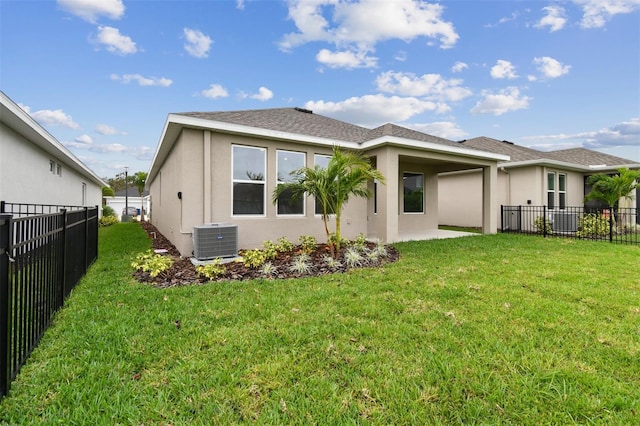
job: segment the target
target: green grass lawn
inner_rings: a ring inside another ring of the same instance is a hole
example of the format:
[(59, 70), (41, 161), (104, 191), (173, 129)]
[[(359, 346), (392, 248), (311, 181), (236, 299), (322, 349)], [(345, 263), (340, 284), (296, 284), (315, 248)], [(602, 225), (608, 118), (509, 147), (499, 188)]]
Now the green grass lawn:
[(132, 281), (130, 263), (134, 254), (150, 247), (145, 232), (136, 224), (123, 224), (101, 229), (99, 259), (76, 289), (13, 384), (10, 395), (0, 402), (0, 424), (174, 425), (248, 423), (273, 424), (640, 424), (640, 248), (631, 246), (506, 234), (398, 244), (401, 261), (377, 269), (359, 270), (344, 274), (297, 280), (230, 282), (161, 290)]

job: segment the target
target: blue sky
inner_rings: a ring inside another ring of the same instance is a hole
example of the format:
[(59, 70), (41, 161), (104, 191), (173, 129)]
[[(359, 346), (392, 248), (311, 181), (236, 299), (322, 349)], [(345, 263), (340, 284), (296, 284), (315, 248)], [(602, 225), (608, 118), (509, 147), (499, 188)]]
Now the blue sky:
[(331, 0), (146, 1), (132, 0), (0, 0), (0, 88), (99, 175), (111, 178), (128, 166), (131, 171), (147, 171), (169, 112), (237, 110), (300, 106), (324, 115), (368, 127), (390, 122), (454, 140), (486, 136), (544, 150), (582, 146), (640, 162), (640, 0), (500, 1)]

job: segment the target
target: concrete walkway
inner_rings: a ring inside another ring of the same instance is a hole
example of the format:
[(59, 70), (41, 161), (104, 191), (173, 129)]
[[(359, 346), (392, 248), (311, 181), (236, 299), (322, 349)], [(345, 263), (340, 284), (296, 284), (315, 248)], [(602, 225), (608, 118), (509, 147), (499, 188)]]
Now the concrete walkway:
[(462, 232), (458, 231), (444, 230), (429, 230), (422, 232), (416, 232), (409, 234), (403, 234), (398, 236), (398, 242), (403, 241), (414, 241), (427, 240), (440, 239), (455, 238), (471, 236), (480, 236), (484, 234), (478, 233)]

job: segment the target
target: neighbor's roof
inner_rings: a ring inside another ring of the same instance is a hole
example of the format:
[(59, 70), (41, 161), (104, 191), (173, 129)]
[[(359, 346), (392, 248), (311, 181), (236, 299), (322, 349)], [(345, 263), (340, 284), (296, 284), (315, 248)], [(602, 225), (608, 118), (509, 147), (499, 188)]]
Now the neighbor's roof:
[(303, 108), (273, 108), (254, 110), (214, 112), (188, 112), (169, 114), (149, 172), (149, 180), (153, 179), (161, 164), (180, 134), (182, 128), (212, 129), (221, 132), (250, 135), (256, 137), (293, 141), (300, 143), (330, 146), (337, 145), (345, 148), (358, 149), (370, 149), (381, 144), (393, 144), (413, 149), (447, 153), (480, 160), (501, 161), (509, 160), (504, 155), (462, 146), (458, 143), (393, 124), (386, 124), (374, 129), (370, 129), (314, 113)]
[(54, 137), (49, 133), (18, 105), (9, 98), (4, 92), (0, 91), (0, 121), (28, 140), (72, 169), (91, 180), (102, 187), (108, 185)]
[(540, 164), (545, 164), (583, 171), (612, 170), (622, 167), (635, 169), (640, 168), (640, 164), (630, 160), (583, 148), (576, 148), (546, 152), (517, 145), (509, 141), (502, 141), (486, 137), (478, 137), (460, 142), (464, 145), (490, 152), (509, 155), (510, 161), (499, 164), (503, 166), (526, 166)]

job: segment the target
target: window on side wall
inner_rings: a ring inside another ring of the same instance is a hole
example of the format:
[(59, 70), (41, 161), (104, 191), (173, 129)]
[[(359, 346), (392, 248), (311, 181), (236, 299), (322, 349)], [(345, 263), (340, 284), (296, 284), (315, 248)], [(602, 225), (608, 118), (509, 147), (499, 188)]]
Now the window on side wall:
[(266, 149), (262, 148), (234, 145), (232, 148), (232, 172), (233, 192), (232, 196), (233, 202), (232, 215), (265, 215), (266, 187)]
[[(306, 163), (306, 157), (304, 153), (289, 151), (277, 150), (277, 185), (292, 182), (294, 177), (292, 172), (304, 167)], [(291, 191), (285, 190), (280, 196), (277, 201), (277, 215), (304, 215), (304, 197), (299, 197), (293, 202), (291, 198)]]
[(547, 206), (550, 210), (555, 208), (555, 172), (549, 172), (547, 175)]
[(424, 175), (420, 173), (415, 173), (405, 172), (403, 175), (404, 195), (403, 200), (403, 213), (424, 213)]
[[(314, 157), (314, 165), (326, 169), (331, 159), (331, 155), (315, 154)], [(315, 199), (315, 215), (322, 215), (323, 211), (322, 207), (319, 201)], [(333, 215), (334, 211), (329, 211), (328, 213)]]
[(566, 178), (566, 174), (558, 174), (558, 187), (559, 205), (559, 209), (564, 210), (562, 209), (566, 209), (566, 184), (567, 186)]

